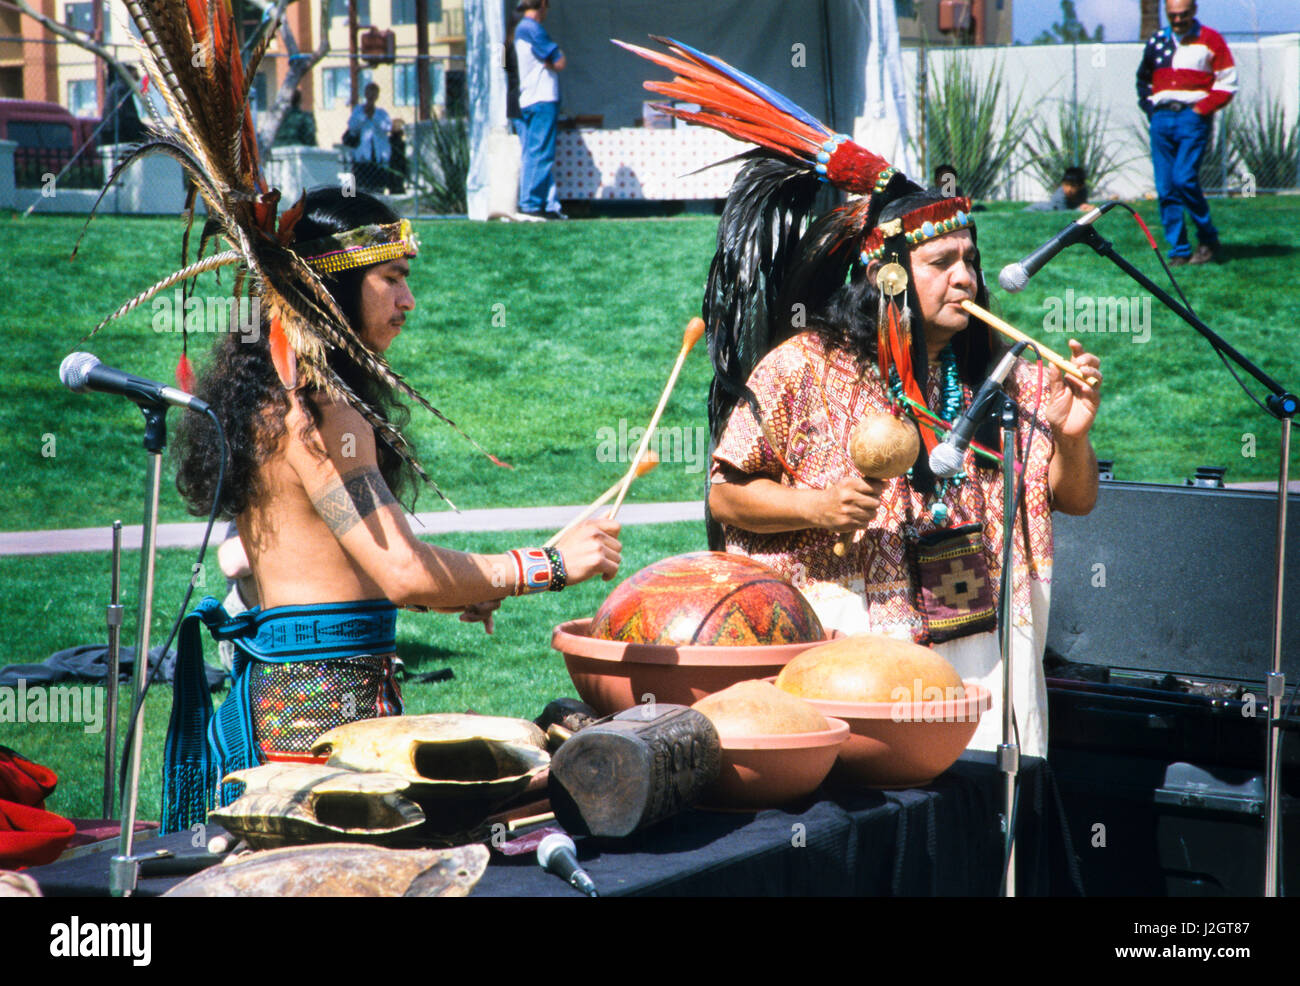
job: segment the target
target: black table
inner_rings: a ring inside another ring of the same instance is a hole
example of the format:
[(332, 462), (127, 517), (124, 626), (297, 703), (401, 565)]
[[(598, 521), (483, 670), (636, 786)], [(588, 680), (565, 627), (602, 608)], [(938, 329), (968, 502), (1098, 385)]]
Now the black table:
[[(1002, 782), (991, 753), (968, 752), (948, 771), (924, 788), (885, 792), (821, 790), (804, 804), (789, 809), (739, 813), (691, 810), (625, 840), (578, 839), (580, 859), (602, 895), (735, 896), (869, 895), (874, 896), (993, 896), (999, 894), (1001, 870), (1000, 814)], [(1017, 844), (1018, 894), (1029, 896), (1080, 894), (1081, 884), (1054, 780), (1045, 760), (1023, 758)], [(579, 896), (577, 891), (537, 867), (533, 854), (510, 858), (496, 854), (474, 892), (474, 896)], [(102, 896), (108, 893), (108, 851), (27, 870), (47, 896)], [(139, 896), (159, 895), (181, 880), (180, 876), (142, 877)], [(192, 854), (192, 834), (186, 831), (145, 843)]]

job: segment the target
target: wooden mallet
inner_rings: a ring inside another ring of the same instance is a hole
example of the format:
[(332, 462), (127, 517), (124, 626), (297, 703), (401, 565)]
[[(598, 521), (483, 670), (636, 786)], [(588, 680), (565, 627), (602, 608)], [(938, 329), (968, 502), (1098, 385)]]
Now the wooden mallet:
[[(545, 542), (545, 547), (552, 547), (567, 533), (587, 519), (606, 503), (615, 496), (625, 480), (621, 478), (599, 497)], [(635, 469), (633, 478), (639, 478), (653, 469), (659, 464), (658, 454), (651, 449), (642, 459)]]
[(702, 318), (695, 317), (688, 324), (684, 332), (681, 348), (658, 405), (646, 430), (613, 506), (607, 517), (612, 520), (616, 517), (627, 491), (636, 475), (636, 469), (644, 454), (654, 431), (665, 408), (687, 356), (694, 346), (705, 333), (705, 324)]

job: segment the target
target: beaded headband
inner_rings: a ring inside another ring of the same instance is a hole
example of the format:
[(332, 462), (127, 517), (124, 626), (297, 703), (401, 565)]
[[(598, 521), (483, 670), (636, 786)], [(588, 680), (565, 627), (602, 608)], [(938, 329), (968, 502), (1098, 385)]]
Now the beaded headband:
[(881, 258), (885, 252), (886, 240), (902, 234), (909, 248), (914, 247), (928, 240), (974, 225), (970, 199), (963, 197), (948, 197), (939, 202), (929, 203), (900, 217), (880, 223), (864, 240), (860, 259), (864, 265)]
[(400, 258), (418, 256), (419, 241), (409, 221), (403, 219), (396, 223), (367, 225), (295, 246), (295, 251), (311, 267), (319, 273), (332, 274), (345, 270), (368, 266)]

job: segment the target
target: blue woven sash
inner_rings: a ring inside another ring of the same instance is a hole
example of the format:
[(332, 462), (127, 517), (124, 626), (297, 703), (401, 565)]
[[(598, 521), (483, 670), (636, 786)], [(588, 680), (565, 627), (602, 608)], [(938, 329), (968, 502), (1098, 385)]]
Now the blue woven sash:
[[(392, 653), (395, 649), (396, 607), (384, 600), (279, 607), (264, 612), (257, 608), (230, 618), (216, 598), (206, 597), (184, 620), (180, 631), (173, 703), (164, 756), (162, 832), (180, 831), (206, 821), (207, 813), (218, 804), (226, 804), (234, 792), (223, 790), (217, 801), (217, 787), (225, 774), (260, 764), (263, 759), (254, 738), (249, 696), (249, 670), (254, 661), (285, 663)], [(206, 625), (215, 640), (231, 640), (236, 644), (230, 693), (215, 714), (204, 671), (200, 625)]]

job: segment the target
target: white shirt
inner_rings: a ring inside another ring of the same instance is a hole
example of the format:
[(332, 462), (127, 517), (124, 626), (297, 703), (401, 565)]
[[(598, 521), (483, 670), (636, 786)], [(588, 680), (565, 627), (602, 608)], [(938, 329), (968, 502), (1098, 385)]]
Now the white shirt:
[(516, 26), (514, 42), (519, 74), (520, 95), (518, 104), (522, 108), (539, 102), (559, 102), (558, 74), (547, 64), (560, 56), (559, 46), (551, 39), (541, 24), (531, 18), (523, 17)]

